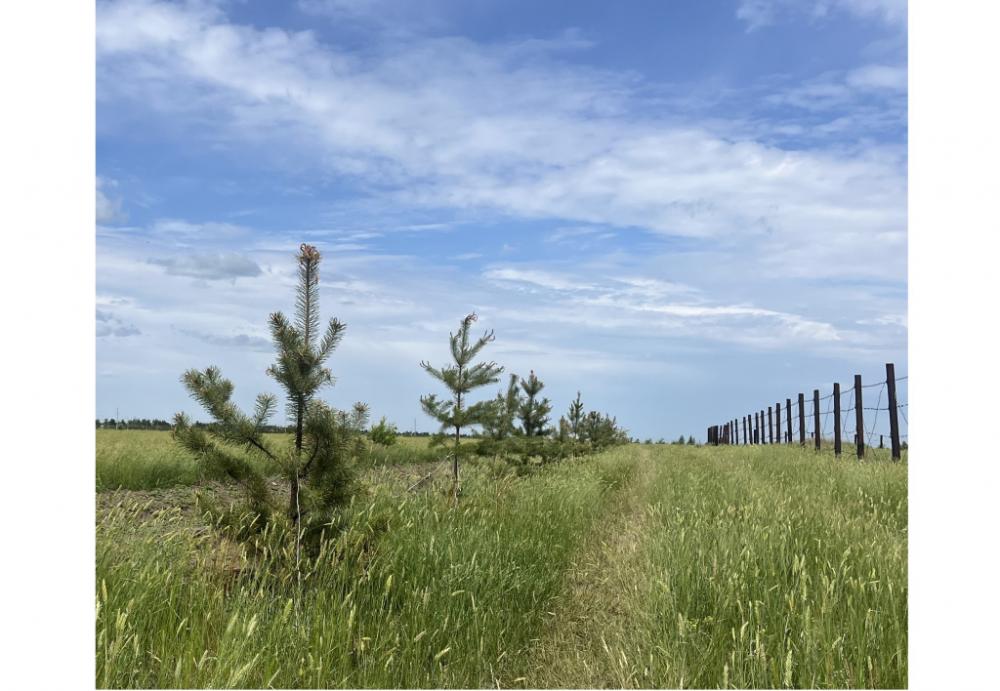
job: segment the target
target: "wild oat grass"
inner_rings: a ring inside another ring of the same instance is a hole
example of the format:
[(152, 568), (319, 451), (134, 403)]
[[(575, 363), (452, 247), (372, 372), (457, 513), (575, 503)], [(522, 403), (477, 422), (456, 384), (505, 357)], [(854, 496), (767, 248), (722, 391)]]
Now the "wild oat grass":
[(410, 493), (398, 485), (378, 485), (351, 505), (346, 529), (315, 561), (305, 564), (302, 590), (298, 590), (289, 552), (267, 534), (255, 554), (221, 541), (196, 515), (138, 505), (124, 493), (120, 507), (100, 513), (97, 524), (97, 686), (104, 687), (422, 687), (550, 686), (905, 687), (907, 683), (906, 464), (841, 462), (786, 447), (714, 448), (627, 446), (591, 458), (555, 464), (519, 478), (505, 473), (501, 467), (477, 461), (464, 465), (463, 495), (454, 507), (443, 484)]

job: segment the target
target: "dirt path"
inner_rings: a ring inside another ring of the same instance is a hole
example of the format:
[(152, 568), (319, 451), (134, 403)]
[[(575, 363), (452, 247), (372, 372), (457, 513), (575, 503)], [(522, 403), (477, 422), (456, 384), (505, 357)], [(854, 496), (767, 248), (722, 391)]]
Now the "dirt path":
[(623, 646), (618, 645), (620, 634), (636, 624), (635, 617), (642, 612), (641, 594), (644, 572), (641, 568), (642, 547), (647, 537), (652, 488), (659, 469), (657, 463), (649, 458), (649, 451), (642, 448), (643, 458), (636, 477), (609, 512), (611, 519), (601, 523), (587, 541), (569, 572), (567, 588), (531, 653), (525, 668), (529, 670), (527, 677), (521, 680), (527, 688), (616, 688), (646, 686), (630, 669)]

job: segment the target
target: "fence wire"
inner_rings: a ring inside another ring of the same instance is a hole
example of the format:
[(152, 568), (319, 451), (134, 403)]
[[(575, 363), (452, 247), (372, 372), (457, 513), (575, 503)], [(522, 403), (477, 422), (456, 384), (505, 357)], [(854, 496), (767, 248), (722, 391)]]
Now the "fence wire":
[[(797, 397), (786, 398), (779, 414), (777, 406), (770, 406), (775, 412), (774, 441), (768, 435), (767, 407), (733, 421), (737, 432), (745, 421), (747, 432), (736, 435), (730, 434), (731, 443), (738, 437), (740, 444), (754, 444), (753, 438), (754, 432), (758, 433), (756, 444), (785, 443), (794, 442), (799, 425), (794, 423), (790, 440), (787, 434), (787, 421), (794, 416), (804, 423), (808, 433), (801, 441), (814, 440), (818, 433), (822, 444), (833, 442), (826, 437), (830, 428), (829, 419), (834, 413), (834, 392), (818, 397), (803, 394), (801, 406)], [(874, 405), (861, 403), (864, 425), (860, 430), (856, 424), (857, 392), (852, 383), (840, 391), (841, 437), (845, 445), (853, 440), (854, 446), (860, 440), (864, 445), (866, 453), (878, 458), (882, 452), (891, 453), (891, 443), (885, 446), (885, 437), (891, 437), (891, 426), (883, 412), (890, 413), (888, 402), (882, 405), (889, 381), (883, 380), (860, 385), (861, 390), (879, 388)], [(908, 380), (908, 373), (896, 378), (896, 410), (901, 419), (897, 430), (900, 441), (906, 444), (909, 423), (906, 411), (908, 404), (905, 393), (905, 385), (900, 392), (899, 384)], [(817, 431), (817, 417), (820, 423)]]

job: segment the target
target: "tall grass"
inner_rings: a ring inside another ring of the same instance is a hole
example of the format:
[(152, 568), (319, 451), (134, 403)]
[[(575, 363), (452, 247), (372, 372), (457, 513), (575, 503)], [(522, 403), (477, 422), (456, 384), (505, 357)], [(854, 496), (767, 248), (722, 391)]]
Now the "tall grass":
[(386, 446), (371, 443), (364, 463), (376, 466), (387, 465), (417, 464), (435, 462), (443, 460), (449, 452), (449, 448), (439, 447), (430, 447), (430, 437), (408, 437), (398, 436), (394, 445)]
[(289, 550), (266, 535), (256, 555), (245, 554), (178, 509), (150, 514), (150, 507), (127, 502), (97, 518), (97, 685), (101, 687), (369, 687), (601, 686), (652, 687), (906, 687), (907, 679), (906, 465), (856, 462), (784, 447), (714, 448), (627, 446), (592, 457), (547, 466), (523, 477), (512, 477), (486, 462), (466, 463), (461, 501), (453, 506), (443, 485), (412, 493), (386, 484), (352, 503), (343, 533), (306, 567), (299, 591)]
[(352, 507), (349, 529), (332, 548), (306, 567), (307, 576), (300, 593), (285, 554), (272, 553), (254, 570), (247, 555), (220, 561), (215, 538), (186, 529), (179, 512), (162, 512), (140, 521), (144, 506), (126, 505), (107, 513), (97, 524), (97, 685), (103, 687), (170, 686), (383, 687), (490, 686), (513, 683), (523, 651), (528, 648), (577, 545), (634, 468), (636, 458), (621, 451), (586, 463), (567, 463), (522, 479), (469, 468), (458, 507), (453, 507), (443, 490), (397, 496), (382, 492)]
[(191, 485), (205, 478), (202, 471), (190, 457), (172, 442), (168, 432), (150, 431), (96, 430), (96, 485), (98, 491), (117, 489), (152, 489), (180, 485)]
[[(206, 473), (191, 456), (174, 442), (169, 431), (96, 430), (96, 487), (99, 492), (119, 489), (134, 490), (150, 490), (192, 485), (218, 478)], [(371, 444), (365, 458), (361, 459), (361, 466), (378, 466), (426, 463), (441, 460), (448, 450), (430, 448), (426, 437), (399, 437), (396, 444), (389, 447)], [(265, 473), (274, 473), (275, 469), (250, 456), (249, 460)], [(291, 439), (289, 434), (268, 435), (280, 443)]]
[[(207, 473), (192, 456), (182, 449), (174, 442), (170, 433), (165, 431), (123, 430), (96, 430), (96, 487), (98, 492), (118, 489), (135, 490), (148, 490), (187, 485), (193, 485), (203, 481), (218, 478)], [(266, 472), (274, 472), (251, 456), (250, 460)]]
[(739, 687), (907, 687), (907, 490), (905, 465), (835, 460), (812, 451), (782, 448), (749, 450), (727, 449), (711, 454), (687, 454), (674, 460), (672, 473), (661, 476), (655, 495), (646, 562), (645, 616), (630, 634), (648, 656), (644, 664), (654, 682), (699, 687), (727, 683)]
[[(670, 688), (907, 687), (907, 489), (905, 464), (843, 460), (795, 447), (656, 447), (652, 452), (660, 467), (644, 493), (646, 500), (632, 521), (640, 524), (632, 556), (612, 562), (602, 576), (621, 585), (613, 592), (615, 612), (593, 610), (578, 646), (583, 652), (566, 664), (541, 651), (550, 668), (536, 669), (532, 684)], [(581, 670), (578, 658), (590, 659), (587, 670)]]

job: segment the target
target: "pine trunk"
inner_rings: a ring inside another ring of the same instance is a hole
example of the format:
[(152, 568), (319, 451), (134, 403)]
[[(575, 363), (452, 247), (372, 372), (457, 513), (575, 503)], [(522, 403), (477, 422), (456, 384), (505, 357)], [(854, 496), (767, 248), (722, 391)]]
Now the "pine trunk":
[(453, 455), (453, 475), (456, 486), (459, 478), (459, 462), (458, 458), (460, 441), (460, 427), (456, 426), (455, 431), (455, 447)]
[(300, 512), (298, 503), (299, 485), (299, 474), (301, 451), (303, 443), (304, 401), (303, 397), (299, 395), (296, 405), (295, 467), (291, 480), (288, 514), (293, 523), (297, 525), (300, 519)]
[[(462, 395), (460, 391), (456, 395), (455, 418), (456, 422), (455, 429), (455, 444), (453, 458), (453, 474), (456, 497), (457, 498), (459, 475), (459, 456), (460, 434), (461, 425), (460, 425), (462, 409)], [(462, 382), (463, 367), (460, 365), (458, 371), (459, 372), (458, 381)]]

